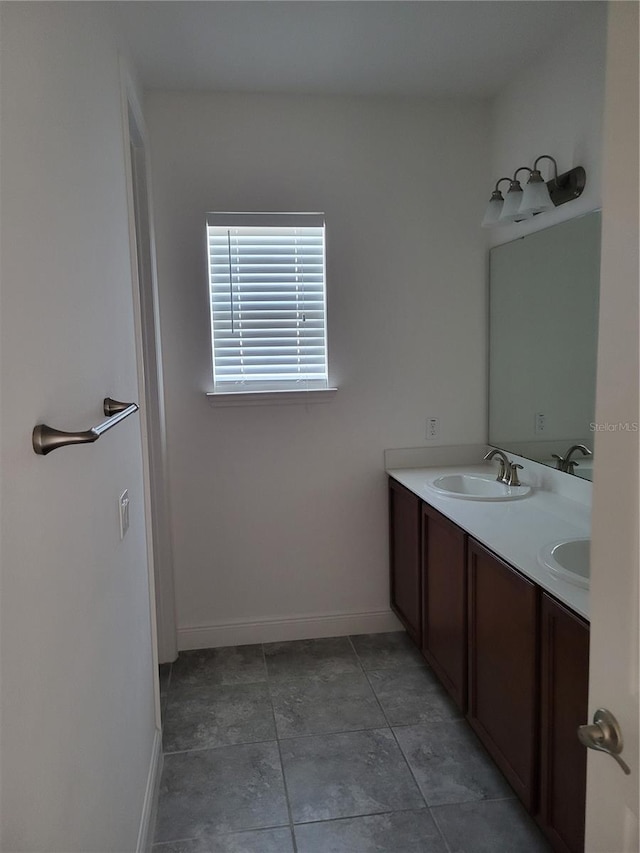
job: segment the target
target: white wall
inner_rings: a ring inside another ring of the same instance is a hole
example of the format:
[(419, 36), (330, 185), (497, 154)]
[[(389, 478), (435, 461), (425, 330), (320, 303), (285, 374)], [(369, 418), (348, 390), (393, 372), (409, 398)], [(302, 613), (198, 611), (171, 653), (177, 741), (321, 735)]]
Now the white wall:
[[(486, 188), (488, 114), (484, 104), (471, 102), (275, 96), (151, 93), (145, 107), (151, 143), (173, 522), (175, 570), (180, 647), (394, 627), (388, 608), (387, 510), (382, 451), (388, 447), (424, 445), (426, 417), (440, 417), (441, 443), (472, 443), (486, 440), (485, 236), (477, 226)], [(212, 408), (204, 395), (211, 385), (206, 259), (204, 248), (206, 210), (323, 210), (327, 221), (330, 380), (341, 388), (333, 401), (316, 405)], [(348, 618), (322, 620), (340, 613)]]
[[(103, 10), (91, 4), (2, 3), (1, 130), (2, 168), (2, 517), (2, 837), (0, 846), (6, 851), (128, 851), (135, 850), (156, 730), (139, 419), (135, 415), (90, 446), (60, 449), (45, 458), (33, 454), (30, 432), (39, 421), (64, 429), (86, 428), (102, 420), (101, 398), (137, 399), (137, 388), (123, 138), (116, 43)], [(131, 527), (123, 543), (119, 541), (116, 501), (126, 487), (131, 495)]]
[[(584, 20), (566, 34), (558, 34), (559, 40), (540, 55), (539, 61), (522, 69), (492, 102), (491, 132), (492, 140), (491, 172), (485, 190), (487, 203), (498, 177), (511, 177), (519, 166), (532, 166), (535, 158), (546, 153), (557, 160), (559, 174), (580, 165), (586, 169), (586, 187), (581, 197), (525, 222), (493, 228), (490, 233), (490, 245), (497, 245), (601, 207), (602, 124), (603, 120), (606, 35), (606, 3), (592, 2)], [(540, 167), (545, 180), (552, 176), (550, 161), (541, 161)], [(519, 176), (523, 187), (528, 175), (523, 171)], [(505, 183), (500, 186), (504, 194), (509, 186)]]

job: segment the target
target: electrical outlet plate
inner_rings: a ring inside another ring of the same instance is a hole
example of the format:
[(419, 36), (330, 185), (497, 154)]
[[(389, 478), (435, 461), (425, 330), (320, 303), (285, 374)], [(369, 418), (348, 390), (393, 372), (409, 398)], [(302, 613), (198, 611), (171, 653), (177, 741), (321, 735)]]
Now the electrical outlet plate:
[(540, 412), (535, 414), (535, 434), (540, 434), (544, 433), (545, 429), (545, 425), (546, 417), (545, 413)]
[(130, 503), (128, 491), (127, 489), (120, 495), (118, 503), (119, 511), (120, 533), (120, 540), (123, 539), (129, 527), (129, 503)]
[(426, 440), (433, 440), (438, 438), (440, 434), (439, 418), (432, 417), (427, 419), (426, 426)]

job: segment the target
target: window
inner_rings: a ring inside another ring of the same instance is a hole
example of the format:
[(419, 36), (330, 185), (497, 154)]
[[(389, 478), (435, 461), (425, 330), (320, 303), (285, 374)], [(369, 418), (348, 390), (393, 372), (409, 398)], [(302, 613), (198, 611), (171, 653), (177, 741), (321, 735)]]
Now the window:
[(328, 385), (326, 319), (324, 215), (320, 214), (226, 213), (208, 213), (207, 221), (214, 394), (227, 393), (326, 389)]

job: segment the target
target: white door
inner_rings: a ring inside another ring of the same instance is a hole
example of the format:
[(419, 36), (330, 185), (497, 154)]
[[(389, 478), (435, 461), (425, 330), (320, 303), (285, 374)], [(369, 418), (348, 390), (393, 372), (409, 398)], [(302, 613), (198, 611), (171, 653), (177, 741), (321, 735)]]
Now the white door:
[(601, 293), (596, 411), (595, 460), (592, 533), (591, 634), (589, 704), (590, 723), (596, 708), (608, 708), (619, 721), (624, 741), (622, 756), (632, 771), (628, 776), (608, 754), (588, 750), (586, 850), (590, 853), (636, 853), (640, 848), (638, 832), (639, 716), (638, 687), (639, 508), (638, 499), (639, 462), (638, 355), (638, 4), (634, 2), (609, 3), (604, 136)]

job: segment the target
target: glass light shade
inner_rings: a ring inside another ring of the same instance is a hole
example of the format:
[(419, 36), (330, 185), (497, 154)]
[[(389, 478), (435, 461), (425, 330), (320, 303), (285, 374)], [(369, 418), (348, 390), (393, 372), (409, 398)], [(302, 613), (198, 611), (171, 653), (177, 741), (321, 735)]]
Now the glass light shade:
[(484, 228), (492, 227), (498, 223), (504, 202), (501, 193), (499, 198), (494, 194), (489, 202), (483, 219), (481, 225)]
[(516, 222), (525, 219), (530, 218), (531, 214), (524, 214), (520, 212), (520, 209), (523, 196), (523, 192), (518, 181), (517, 186), (507, 192), (502, 211), (499, 220), (500, 223)]
[(546, 183), (540, 177), (536, 178), (532, 175), (525, 187), (519, 212), (524, 216), (528, 216), (554, 209), (555, 205), (551, 199)]

